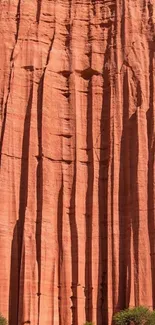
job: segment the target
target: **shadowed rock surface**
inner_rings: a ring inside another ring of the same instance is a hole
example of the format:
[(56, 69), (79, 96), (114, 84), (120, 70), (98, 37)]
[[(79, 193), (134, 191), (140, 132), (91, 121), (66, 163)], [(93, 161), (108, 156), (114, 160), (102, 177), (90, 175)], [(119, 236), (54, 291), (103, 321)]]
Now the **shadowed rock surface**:
[(155, 116), (155, 0), (0, 0), (0, 211), (0, 311), (9, 321), (9, 325), (29, 324), (34, 325), (82, 325), (86, 320), (94, 321), (95, 325), (111, 325), (112, 313), (129, 306), (144, 305), (155, 308)]

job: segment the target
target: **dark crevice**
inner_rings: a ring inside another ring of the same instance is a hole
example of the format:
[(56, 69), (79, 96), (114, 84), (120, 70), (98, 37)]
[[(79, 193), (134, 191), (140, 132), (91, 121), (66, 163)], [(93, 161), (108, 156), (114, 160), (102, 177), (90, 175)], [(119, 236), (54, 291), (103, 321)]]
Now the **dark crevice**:
[(68, 99), (70, 95), (70, 93), (68, 92), (62, 92), (62, 95), (66, 98)]
[(36, 18), (36, 22), (39, 23), (41, 14), (42, 0), (37, 0), (37, 7)]
[[(78, 325), (78, 294), (77, 290), (78, 282), (78, 267), (79, 263), (78, 244), (78, 232), (76, 220), (76, 205), (75, 201), (76, 195), (76, 167), (77, 169), (76, 162), (76, 149), (75, 147), (74, 156), (74, 162), (70, 160), (70, 163), (74, 163), (73, 168), (73, 179), (72, 183), (71, 196), (69, 210), (69, 222), (70, 226), (71, 242), (71, 272), (72, 282), (71, 286), (72, 294), (70, 298), (72, 303), (71, 307), (72, 317), (72, 325)], [(70, 97), (71, 90), (70, 89), (70, 77), (72, 69), (72, 64), (71, 59), (72, 55), (71, 51), (72, 31), (71, 15), (72, 7), (72, 0), (69, 0), (68, 5), (69, 3), (69, 22), (66, 27), (67, 27), (68, 35), (66, 38), (66, 43), (65, 43), (69, 51), (69, 71), (62, 74), (65, 78), (66, 76), (66, 80), (68, 92), (69, 95), (68, 98), (69, 111), (71, 108)], [(75, 134), (74, 139), (72, 136), (72, 141), (74, 140), (76, 145), (76, 123), (75, 121), (74, 130)]]
[(95, 70), (90, 67), (86, 69), (81, 72), (81, 77), (86, 80), (90, 80), (91, 79), (93, 75), (100, 75), (100, 73), (99, 72)]
[(58, 136), (70, 139), (71, 137), (72, 139), (72, 134), (58, 134)]
[(154, 28), (153, 15), (153, 5), (150, 1), (150, 0), (148, 2), (149, 19), (148, 23), (149, 23), (151, 30), (151, 32), (154, 32)]
[(85, 286), (84, 290), (85, 296), (85, 314), (86, 320), (91, 322), (93, 317), (92, 294), (92, 220), (93, 198), (93, 184), (94, 180), (93, 149), (93, 113), (92, 108), (93, 110), (92, 103), (92, 79), (93, 75), (98, 75), (97, 71), (96, 71), (91, 68), (92, 60), (92, 42), (91, 33), (92, 35), (91, 28), (91, 15), (89, 9), (89, 20), (90, 22), (88, 26), (88, 39), (90, 43), (89, 53), (89, 68), (82, 71), (81, 77), (86, 80), (88, 80), (87, 107), (87, 140), (86, 138), (87, 148), (90, 148), (90, 150), (87, 150), (87, 161), (81, 161), (81, 163), (87, 165), (87, 174), (88, 180), (86, 196), (86, 204), (85, 225), (86, 233), (85, 260)]
[(93, 13), (94, 17), (96, 14), (96, 0), (91, 0)]
[(128, 293), (130, 293), (131, 281), (131, 272), (130, 253), (131, 231), (131, 223), (129, 207), (130, 203), (129, 199), (130, 187), (130, 174), (129, 139), (129, 94), (128, 75), (128, 71), (126, 70), (123, 80), (123, 119), (122, 123), (123, 127), (121, 140), (120, 161), (119, 186), (119, 290), (118, 288), (119, 295), (117, 305), (117, 311), (128, 307), (129, 303), (129, 298)]
[(78, 161), (82, 164), (85, 165), (89, 165), (90, 163), (90, 161)]
[[(108, 325), (108, 312), (107, 289), (107, 260), (108, 254), (107, 239), (108, 223), (107, 225), (108, 217), (107, 203), (108, 199), (108, 174), (110, 154), (110, 117), (111, 99), (110, 76), (110, 72), (106, 65), (110, 58), (110, 46), (112, 38), (112, 32), (111, 27), (108, 31), (107, 47), (104, 58), (103, 67), (103, 87), (104, 91), (103, 94), (103, 98), (101, 118), (100, 132), (101, 136), (100, 144), (100, 148), (107, 148), (104, 150), (100, 150), (99, 165), (99, 182), (98, 186), (99, 198), (99, 267), (98, 290), (97, 313), (97, 324), (99, 325), (103, 324)], [(106, 140), (106, 146), (104, 145)]]
[(112, 26), (113, 22), (110, 18), (108, 21), (100, 23), (100, 27), (105, 28), (110, 28)]
[(141, 81), (137, 80), (137, 101), (136, 106), (139, 107), (142, 105), (142, 92), (140, 82)]
[[(113, 229), (114, 229), (115, 225), (115, 217), (114, 200), (114, 178), (115, 168), (114, 153), (115, 149), (114, 134), (114, 119), (113, 121), (113, 135), (112, 152), (112, 156), (111, 173), (111, 228), (112, 246), (111, 244), (112, 252), (112, 279), (115, 279), (116, 274), (115, 267), (115, 262), (114, 264), (115, 258), (115, 237)], [(115, 298), (113, 294), (112, 296), (112, 304), (111, 304), (113, 308), (113, 313), (115, 313)], [(112, 284), (112, 291), (114, 286), (115, 288), (115, 284)], [(109, 237), (109, 234), (108, 235)]]
[[(16, 31), (15, 40), (17, 43), (19, 33), (20, 21), (20, 14), (21, 0), (18, 0), (17, 12), (16, 17)], [(11, 57), (11, 61), (13, 58), (14, 57)]]
[[(138, 156), (139, 152), (138, 147), (138, 116), (136, 111), (130, 118), (129, 121), (129, 141), (130, 163), (130, 206), (131, 224), (133, 236), (133, 240), (134, 262), (134, 283), (135, 289), (134, 287), (135, 295), (135, 305), (138, 306), (139, 304), (139, 207), (138, 184), (137, 180), (138, 176), (137, 174), (138, 170)], [(134, 138), (134, 143), (133, 141)]]
[(38, 130), (37, 128), (38, 134), (38, 156), (42, 158), (38, 160), (37, 173), (37, 182), (36, 186), (37, 196), (37, 210), (36, 231), (36, 255), (38, 267), (38, 318), (37, 325), (39, 325), (40, 309), (40, 302), (41, 296), (40, 298), (41, 282), (41, 236), (42, 220), (42, 216), (43, 196), (43, 165), (42, 154), (43, 156), (42, 147), (42, 115), (43, 95), (43, 89), (44, 75), (43, 75), (40, 80), (38, 91), (37, 112), (37, 120)]
[[(123, 52), (123, 56), (124, 55), (125, 41), (125, 18), (126, 20), (125, 16), (126, 18), (125, 11), (125, 1), (123, 1), (122, 4), (122, 8), (121, 23), (121, 36), (120, 34), (122, 48)], [(120, 15), (119, 11), (118, 14), (119, 15)], [(117, 22), (116, 20), (116, 24), (117, 26)]]
[(28, 71), (32, 71), (30, 72), (34, 71), (34, 66), (30, 65), (31, 66), (24, 66), (20, 67)]
[(63, 242), (62, 238), (63, 220), (63, 178), (62, 181), (61, 188), (59, 192), (58, 203), (58, 207), (57, 226), (58, 244), (58, 300), (59, 318), (59, 325), (63, 325), (62, 315), (62, 311), (61, 294), (62, 296), (61, 289), (61, 284), (62, 286), (61, 280), (63, 279), (61, 279), (63, 256)]
[(142, 12), (145, 13), (146, 11), (146, 0), (143, 0)]
[[(19, 288), (18, 286), (19, 290), (19, 297), (18, 314), (18, 319), (16, 324), (21, 324), (25, 321), (23, 319), (24, 311), (24, 281), (21, 279), (25, 279), (25, 272), (26, 268), (25, 263), (25, 245), (23, 241), (22, 253), (21, 258), (21, 266), (20, 275)], [(12, 325), (14, 325), (13, 323)]]
[(154, 177), (155, 153), (155, 149), (154, 128), (154, 71), (154, 65), (153, 63), (154, 59), (154, 55), (153, 51), (150, 51), (149, 60), (150, 60), (149, 73), (149, 86), (150, 96), (149, 105), (149, 109), (147, 113), (148, 145), (148, 151), (149, 155), (148, 160), (148, 227), (150, 246), (151, 269), (152, 277), (152, 294), (153, 308), (155, 308), (155, 253), (154, 255), (155, 239), (154, 233), (155, 229), (154, 212), (153, 206), (154, 208)]
[(54, 31), (53, 37), (50, 44), (45, 65), (42, 76), (41, 76), (38, 88), (37, 97), (37, 122), (38, 144), (38, 158), (40, 157), (40, 159), (38, 159), (37, 174), (36, 176), (37, 180), (36, 186), (37, 198), (37, 208), (36, 229), (36, 250), (38, 269), (38, 316), (37, 325), (39, 325), (40, 319), (40, 303), (41, 297), (40, 293), (41, 285), (41, 241), (42, 223), (42, 219), (43, 197), (43, 153), (42, 134), (42, 130), (43, 108), (43, 100), (44, 82), (45, 74), (47, 66), (48, 66), (50, 55), (52, 48), (54, 40), (55, 34), (55, 28)]
[(116, 8), (116, 3), (112, 4), (109, 4), (110, 12), (111, 10), (111, 15), (112, 17), (115, 16)]
[(78, 262), (79, 264), (78, 257), (78, 233), (76, 221), (75, 206), (76, 186), (76, 157), (75, 159), (74, 170), (74, 174), (72, 188), (70, 204), (69, 213), (70, 230), (71, 234), (71, 251), (72, 271), (72, 287), (71, 285), (72, 293), (72, 325), (77, 325), (78, 323), (78, 310), (77, 295), (78, 275)]
[(21, 301), (21, 297), (22, 297), (20, 281), (21, 279), (21, 271), (23, 267), (22, 262), (22, 256), (24, 248), (24, 228), (26, 212), (27, 205), (28, 191), (28, 184), (29, 162), (29, 156), (30, 134), (31, 111), (33, 96), (33, 83), (31, 87), (31, 88), (27, 107), (26, 112), (24, 124), (23, 140), (22, 149), (21, 170), (20, 185), (20, 193), (19, 200), (20, 204), (19, 209), (19, 219), (17, 224), (18, 242), (18, 251), (15, 253), (18, 254), (18, 282), (17, 286), (18, 294), (17, 308), (18, 316), (16, 320), (17, 324), (20, 320), (20, 318), (22, 314), (22, 309), (23, 307)]
[(69, 78), (71, 74), (71, 71), (63, 70), (57, 73), (59, 74), (65, 77), (65, 78)]
[(7, 96), (5, 105), (4, 109), (4, 113), (2, 125), (1, 131), (0, 144), (0, 165), (1, 167), (2, 151), (3, 144), (5, 129), (6, 123), (7, 109), (8, 103), (10, 92), (11, 84), (12, 70), (11, 68), (9, 79), (8, 95)]
[[(55, 278), (55, 264), (53, 265), (52, 274), (51, 282), (52, 286), (51, 284), (52, 289), (51, 287), (51, 292), (55, 293), (54, 292)], [(55, 306), (54, 308), (55, 304), (54, 294), (53, 293), (52, 300), (52, 306), (51, 310), (52, 318), (52, 324), (50, 325), (55, 325), (54, 322), (54, 314)]]
[(88, 175), (88, 183), (86, 197), (86, 214), (85, 218), (86, 228), (86, 241), (85, 254), (86, 258), (85, 271), (85, 293), (86, 301), (85, 306), (86, 312), (86, 320), (91, 322), (93, 316), (92, 312), (93, 308), (92, 303), (92, 219), (93, 197), (93, 185), (94, 177), (93, 154), (93, 137), (92, 130), (93, 126), (92, 107), (92, 80), (90, 80), (88, 84), (88, 93), (87, 116), (87, 142), (88, 148), (92, 148), (91, 149), (87, 151), (88, 158), (88, 162), (84, 162), (88, 165), (87, 169)]
[(18, 275), (19, 277), (18, 270), (19, 266), (18, 253), (18, 220), (14, 228), (12, 243), (11, 248), (11, 257), (10, 276), (10, 280), (9, 299), (9, 324), (12, 325), (17, 324), (18, 320), (18, 309), (19, 289), (19, 280)]

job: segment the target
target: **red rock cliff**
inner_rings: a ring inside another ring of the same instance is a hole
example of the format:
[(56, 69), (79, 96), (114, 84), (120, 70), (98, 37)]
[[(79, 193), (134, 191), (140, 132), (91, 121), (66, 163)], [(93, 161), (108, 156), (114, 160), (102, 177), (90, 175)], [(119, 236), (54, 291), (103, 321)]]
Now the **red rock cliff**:
[(96, 325), (110, 325), (113, 312), (128, 306), (143, 304), (155, 308), (155, 110), (155, 0), (0, 0), (0, 139), (0, 278), (0, 310), (9, 320), (9, 325), (19, 325), (28, 323), (32, 325), (82, 325), (85, 320), (93, 320)]

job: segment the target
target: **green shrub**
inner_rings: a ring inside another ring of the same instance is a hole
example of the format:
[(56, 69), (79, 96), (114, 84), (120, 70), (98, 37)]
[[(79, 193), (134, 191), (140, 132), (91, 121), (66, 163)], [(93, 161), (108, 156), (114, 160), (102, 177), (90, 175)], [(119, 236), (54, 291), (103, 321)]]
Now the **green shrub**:
[(155, 310), (153, 311), (151, 312), (153, 313), (151, 313), (149, 321), (148, 320), (147, 325), (155, 325)]
[[(131, 322), (136, 325), (149, 325), (152, 313), (151, 312), (148, 308), (142, 306), (138, 306), (140, 307), (129, 308), (119, 312), (114, 315), (113, 319), (115, 324), (118, 325), (130, 325)], [(153, 323), (151, 324), (153, 325)]]
[(0, 325), (7, 325), (7, 321), (0, 313)]
[(87, 322), (83, 325), (93, 325), (93, 323), (91, 322), (85, 321)]

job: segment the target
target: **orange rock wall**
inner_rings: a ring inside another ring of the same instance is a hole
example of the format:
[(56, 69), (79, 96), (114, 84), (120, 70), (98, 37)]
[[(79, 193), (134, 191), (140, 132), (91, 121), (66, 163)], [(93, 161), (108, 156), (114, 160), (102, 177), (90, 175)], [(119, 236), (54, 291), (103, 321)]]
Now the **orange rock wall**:
[(143, 304), (155, 308), (155, 112), (155, 0), (2, 0), (0, 7), (0, 194), (0, 310), (9, 320), (9, 325), (29, 324), (34, 325), (82, 325), (86, 320), (93, 321), (95, 325), (110, 325), (113, 312), (128, 306)]

